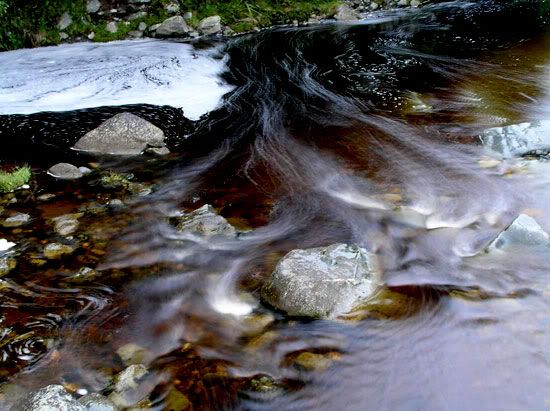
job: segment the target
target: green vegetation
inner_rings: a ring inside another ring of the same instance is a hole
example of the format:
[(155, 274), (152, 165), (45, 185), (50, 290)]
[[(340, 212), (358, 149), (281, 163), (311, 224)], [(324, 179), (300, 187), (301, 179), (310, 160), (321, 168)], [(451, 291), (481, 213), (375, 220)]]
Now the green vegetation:
[[(112, 33), (106, 30), (106, 25), (111, 19), (107, 16), (89, 15), (86, 11), (86, 0), (42, 0), (38, 2), (30, 2), (26, 0), (0, 0), (0, 50), (5, 50), (58, 44), (61, 40), (60, 31), (57, 25), (63, 13), (68, 12), (73, 22), (62, 31), (70, 37), (86, 37), (91, 33), (95, 33), (94, 41), (102, 42), (122, 39), (127, 37), (129, 32), (137, 29), (139, 23), (144, 22), (149, 26), (159, 23), (170, 16), (165, 7), (172, 0), (151, 0), (148, 4), (146, 17), (129, 22), (119, 21), (117, 33)], [(236, 32), (250, 31), (255, 27), (263, 27), (283, 23), (288, 23), (294, 20), (303, 21), (308, 20), (311, 15), (329, 15), (333, 14), (340, 0), (179, 0), (181, 13), (191, 11), (193, 16), (189, 23), (196, 27), (201, 18), (213, 15), (220, 15), (223, 24), (228, 25)]]
[(0, 171), (0, 193), (5, 193), (10, 192), (16, 189), (29, 182), (32, 173), (30, 168), (28, 166), (24, 166), (17, 169), (12, 172), (6, 172)]
[(220, 15), (223, 23), (230, 26), (235, 32), (250, 31), (254, 26), (262, 27), (292, 22), (293, 20), (306, 21), (314, 14), (319, 15), (333, 15), (340, 1), (336, 0), (251, 0), (247, 1), (237, 0), (181, 0), (181, 10), (189, 10), (199, 19), (213, 15)]

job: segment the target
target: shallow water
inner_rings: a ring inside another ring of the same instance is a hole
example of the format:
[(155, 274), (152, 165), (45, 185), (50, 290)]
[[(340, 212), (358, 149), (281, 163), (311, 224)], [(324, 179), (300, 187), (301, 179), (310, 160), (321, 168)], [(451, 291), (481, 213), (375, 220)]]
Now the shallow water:
[[(112, 373), (124, 368), (114, 351), (130, 342), (145, 348), (144, 362), (157, 372), (139, 388), (152, 399), (152, 409), (168, 408), (175, 389), (186, 395), (194, 409), (383, 409), (392, 410), (443, 409), (543, 409), (549, 405), (550, 368), (548, 250), (521, 248), (490, 254), (478, 253), (522, 212), (533, 216), (541, 226), (550, 231), (548, 166), (545, 158), (503, 158), (481, 146), (479, 136), (485, 128), (546, 119), (550, 113), (550, 35), (543, 33), (470, 32), (471, 41), (446, 32), (439, 19), (472, 7), (461, 2), (417, 12), (393, 13), (357, 24), (274, 30), (231, 41), (224, 50), (229, 70), (222, 80), (236, 89), (225, 97), (224, 105), (194, 125), (196, 130), (175, 146), (179, 152), (167, 158), (103, 163), (99, 167), (133, 174), (132, 181), (154, 184), (152, 193), (144, 195), (107, 189), (94, 177), (81, 183), (54, 184), (40, 175), (36, 193), (56, 193), (56, 198), (37, 206), (33, 198), (6, 206), (31, 213), (34, 225), (19, 232), (2, 229), (2, 237), (16, 243), (21, 256), (18, 269), (4, 278), (2, 355), (4, 377), (13, 391), (61, 382), (75, 389), (104, 390)], [(329, 245), (338, 242), (357, 243), (380, 256), (391, 305), (333, 321), (289, 318), (260, 302), (259, 289), (278, 260), (291, 249)], [(121, 197), (129, 204), (123, 210), (88, 212), (81, 220), (78, 253), (38, 268), (31, 262), (52, 234), (45, 219)], [(209, 203), (244, 233), (236, 239), (206, 239), (176, 231), (170, 218)], [(311, 371), (297, 365), (296, 358), (305, 351), (329, 358), (327, 365)], [(84, 265), (98, 269), (98, 277), (82, 284), (69, 279)], [(268, 388), (258, 389), (259, 376), (269, 376)], [(429, 34), (440, 33), (441, 39), (426, 44)]]

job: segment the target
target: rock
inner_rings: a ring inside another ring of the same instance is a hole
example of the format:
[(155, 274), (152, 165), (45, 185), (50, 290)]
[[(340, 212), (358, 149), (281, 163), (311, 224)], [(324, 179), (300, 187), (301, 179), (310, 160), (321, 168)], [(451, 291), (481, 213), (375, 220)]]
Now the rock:
[(409, 4), (409, 0), (400, 0), (397, 2), (397, 6), (404, 7), (404, 6), (408, 6)]
[(166, 147), (161, 147), (159, 148), (150, 148), (146, 149), (146, 152), (152, 154), (159, 156), (164, 156), (170, 154), (170, 152), (168, 148)]
[(39, 201), (46, 202), (51, 200), (56, 197), (56, 195), (51, 193), (46, 193), (37, 197), (38, 202)]
[(92, 13), (90, 14), (96, 13), (100, 10), (101, 6), (101, 2), (98, 0), (87, 0), (86, 7), (87, 14), (88, 13)]
[(130, 21), (141, 19), (145, 18), (148, 14), (147, 12), (143, 11), (138, 11), (138, 12), (131, 14), (127, 17), (127, 20)]
[(138, 26), (138, 30), (143, 32), (144, 31), (147, 29), (147, 24), (144, 22), (140, 22)]
[(309, 352), (302, 352), (295, 358), (294, 362), (294, 366), (299, 369), (307, 371), (322, 371), (328, 368), (333, 362), (333, 360), (327, 356), (320, 354), (313, 353)]
[(135, 155), (140, 154), (148, 147), (164, 147), (164, 142), (165, 136), (162, 130), (145, 120), (130, 113), (122, 113), (116, 115), (103, 123), (97, 128), (84, 135), (75, 145), (72, 149), (100, 154), (127, 155)]
[(75, 166), (71, 164), (67, 163), (58, 163), (48, 169), (47, 174), (57, 179), (64, 180), (73, 180), (82, 178), (83, 174), (81, 170)]
[(228, 223), (226, 219), (216, 213), (212, 206), (208, 205), (204, 205), (198, 209), (179, 218), (177, 228), (180, 231), (184, 231), (199, 234), (208, 237), (216, 235), (222, 235), (231, 237), (236, 235), (236, 230), (232, 225)]
[(22, 213), (18, 213), (14, 215), (5, 219), (1, 224), (2, 226), (7, 228), (18, 227), (28, 224), (30, 222), (31, 218), (29, 214)]
[(183, 18), (186, 20), (188, 20), (192, 19), (193, 15), (193, 13), (191, 12), (186, 12), (183, 14)]
[(530, 123), (522, 123), (505, 127), (498, 127), (489, 129), (484, 132), (481, 137), (483, 145), (499, 153), (505, 158), (509, 158), (531, 154), (546, 154), (550, 153), (550, 120)]
[(169, 18), (162, 22), (156, 30), (156, 35), (162, 37), (172, 37), (185, 36), (191, 30), (185, 21), (183, 17), (179, 16), (175, 16)]
[(64, 12), (58, 22), (57, 27), (60, 31), (64, 30), (69, 27), (72, 23), (73, 22), (72, 19), (71, 15), (67, 12)]
[(270, 278), (263, 287), (261, 293), (263, 299), (276, 308), (285, 312), (289, 315), (317, 318), (333, 318), (348, 312), (367, 299), (376, 291), (380, 279), (376, 257), (357, 245), (335, 244), (327, 247), (294, 250), (288, 253), (276, 266)]
[(152, 25), (149, 27), (149, 31), (152, 32), (156, 32), (156, 31), (161, 25), (161, 23), (157, 23), (157, 24)]
[(121, 393), (137, 388), (139, 379), (140, 379), (148, 373), (147, 368), (142, 364), (135, 364), (128, 367), (116, 376), (116, 381), (113, 388), (113, 392)]
[(3, 252), (8, 250), (14, 247), (17, 244), (8, 241), (5, 239), (0, 239), (0, 252)]
[(71, 254), (74, 250), (74, 248), (70, 246), (59, 243), (49, 243), (44, 249), (43, 253), (45, 258), (50, 259), (58, 259), (66, 255)]
[(6, 256), (0, 256), (0, 277), (2, 277), (8, 274), (14, 269), (15, 269), (17, 265), (17, 261), (13, 258)]
[(503, 249), (512, 246), (550, 246), (550, 237), (533, 218), (521, 213), (512, 223), (512, 224), (501, 233), (497, 237), (488, 247), (488, 251), (496, 249)]
[(82, 267), (77, 274), (74, 275), (68, 278), (69, 281), (77, 283), (88, 282), (93, 280), (100, 275), (99, 274), (96, 270), (95, 270), (89, 267)]
[(78, 400), (81, 405), (85, 407), (85, 410), (90, 411), (117, 411), (117, 407), (112, 401), (105, 397), (97, 393), (92, 393), (94, 394), (89, 394), (82, 397)]
[(221, 23), (221, 17), (217, 15), (211, 16), (203, 19), (199, 22), (198, 27), (198, 31), (203, 34), (208, 35), (217, 33), (222, 30)]
[(79, 226), (79, 221), (77, 220), (83, 216), (80, 212), (75, 214), (69, 214), (60, 216), (52, 219), (54, 226), (54, 230), (57, 234), (65, 237), (74, 234), (77, 230)]
[(92, 33), (89, 33), (87, 37), (89, 40), (93, 40), (95, 37), (95, 32), (90, 32)]
[(85, 167), (81, 166), (82, 167), (78, 167), (79, 171), (84, 175), (90, 174), (93, 171), (89, 168)]
[(174, 14), (179, 13), (180, 9), (180, 7), (178, 3), (176, 2), (172, 2), (170, 3), (165, 5), (164, 7), (167, 12), (171, 14)]
[(341, 21), (351, 21), (358, 20), (360, 19), (360, 15), (348, 6), (344, 4), (340, 4), (342, 5), (338, 6), (337, 12), (335, 16), (334, 16), (336, 20)]
[(419, 7), (421, 5), (421, 1), (417, 0), (411, 0), (410, 5), (412, 7)]
[(128, 32), (128, 36), (134, 38), (139, 38), (143, 37), (143, 32), (138, 30), (135, 30)]
[(70, 37), (69, 36), (68, 34), (64, 32), (60, 32), (59, 35), (60, 39), (62, 40), (66, 40)]
[(19, 400), (10, 408), (10, 411), (86, 411), (86, 408), (75, 399), (60, 385), (50, 385), (38, 390), (30, 393)]
[(106, 27), (105, 27), (108, 32), (112, 33), (116, 33), (118, 30), (118, 26), (116, 22), (114, 21), (110, 21), (112, 22), (107, 23)]
[(143, 363), (151, 354), (144, 348), (136, 344), (129, 343), (120, 347), (117, 351), (117, 353), (121, 360), (123, 364), (127, 366), (132, 365), (138, 365)]

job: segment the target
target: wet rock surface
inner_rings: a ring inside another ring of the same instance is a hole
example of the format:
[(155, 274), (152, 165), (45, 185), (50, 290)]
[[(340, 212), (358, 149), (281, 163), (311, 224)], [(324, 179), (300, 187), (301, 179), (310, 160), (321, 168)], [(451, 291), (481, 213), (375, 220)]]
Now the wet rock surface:
[(292, 316), (298, 316), (318, 318), (333, 318), (350, 311), (363, 300), (368, 299), (376, 289), (380, 280), (376, 257), (357, 245), (335, 244), (330, 246), (303, 250), (294, 250), (287, 254), (277, 265), (261, 292), (263, 299), (276, 308)]
[(67, 163), (58, 163), (47, 170), (48, 174), (55, 178), (62, 180), (74, 180), (82, 178), (84, 174), (79, 168), (71, 164)]
[(219, 235), (232, 237), (236, 235), (236, 231), (234, 227), (228, 223), (226, 219), (218, 214), (211, 205), (205, 205), (194, 211), (177, 218), (177, 228), (179, 231), (197, 234), (207, 237)]
[(535, 219), (527, 215), (521, 214), (491, 243), (488, 249), (489, 251), (497, 249), (502, 250), (515, 246), (538, 247), (546, 247), (550, 246), (550, 238), (547, 232), (545, 232)]
[(88, 409), (81, 404), (66, 391), (62, 385), (50, 385), (29, 394), (15, 403), (10, 409), (10, 411), (85, 411)]
[(83, 406), (86, 411), (117, 411), (118, 409), (116, 405), (112, 401), (105, 397), (100, 394), (95, 393), (93, 394), (89, 394), (82, 397), (77, 401)]
[(100, 154), (123, 155), (140, 155), (147, 147), (164, 147), (165, 143), (165, 136), (162, 130), (145, 120), (137, 116), (130, 113), (121, 113), (106, 121), (97, 128), (89, 132), (85, 135), (74, 145), (74, 149), (91, 153)]
[(535, 155), (546, 155), (550, 153), (550, 120), (537, 122), (516, 124), (504, 127), (497, 127), (486, 130), (481, 137), (483, 144), (487, 147), (500, 154), (505, 158), (509, 158), (522, 156), (530, 154)]

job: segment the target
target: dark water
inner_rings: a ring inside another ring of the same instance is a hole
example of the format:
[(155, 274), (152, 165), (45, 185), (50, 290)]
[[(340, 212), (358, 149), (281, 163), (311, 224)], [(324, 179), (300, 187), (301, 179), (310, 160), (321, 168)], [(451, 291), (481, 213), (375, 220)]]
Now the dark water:
[[(133, 174), (134, 180), (155, 184), (149, 196), (128, 195), (130, 206), (122, 211), (86, 215), (81, 222), (89, 244), (64, 261), (36, 269), (26, 258), (4, 284), (2, 354), (4, 379), (26, 390), (52, 382), (95, 392), (105, 388), (111, 372), (124, 368), (114, 353), (123, 344), (134, 343), (148, 350), (144, 360), (156, 372), (139, 387), (153, 399), (153, 409), (167, 408), (174, 388), (187, 396), (194, 409), (497, 410), (542, 410), (550, 407), (548, 252), (520, 248), (496, 255), (474, 256), (521, 212), (532, 215), (545, 229), (550, 229), (547, 163), (531, 167), (522, 159), (501, 160), (480, 146), (478, 135), (488, 127), (545, 119), (550, 115), (550, 36), (532, 22), (528, 10), (511, 11), (486, 3), (455, 2), (413, 11), (384, 14), (360, 23), (277, 29), (232, 41), (224, 48), (229, 57), (225, 80), (236, 87), (221, 107), (195, 123), (149, 107), (135, 107), (170, 132), (172, 156), (166, 160), (144, 160), (100, 165)], [(383, 263), (385, 284), (400, 297), (400, 306), (383, 316), (361, 315), (335, 321), (290, 319), (259, 302), (259, 289), (279, 258), (292, 249), (327, 245), (338, 242), (356, 243), (379, 255)], [(96, 185), (51, 185), (45, 177), (38, 181), (59, 197), (36, 208), (33, 200), (23, 201), (18, 211), (31, 211), (37, 222), (29, 231), (1, 233), (3, 237), (22, 244), (29, 257), (50, 234), (42, 219), (71, 212), (90, 202), (104, 203), (116, 195)], [(38, 125), (46, 130), (53, 155), (61, 156), (86, 117), (100, 123), (99, 109), (45, 114), (20, 117), (3, 117), (3, 135), (34, 135), (30, 145), (40, 142)], [(180, 211), (193, 209), (210, 203), (234, 225), (250, 231), (236, 239), (201, 239), (176, 231), (169, 220)], [(307, 371), (294, 365), (294, 358), (306, 351), (324, 355), (331, 363), (321, 371)], [(66, 280), (83, 265), (97, 267), (99, 278), (81, 285)], [(253, 388), (260, 375), (275, 381), (267, 391)], [(22, 157), (14, 148), (5, 158)], [(162, 115), (175, 120), (165, 125)]]

